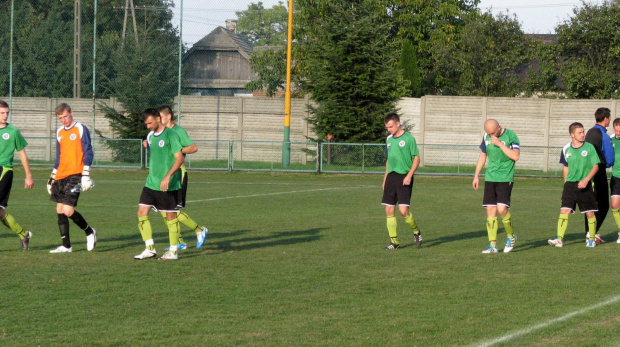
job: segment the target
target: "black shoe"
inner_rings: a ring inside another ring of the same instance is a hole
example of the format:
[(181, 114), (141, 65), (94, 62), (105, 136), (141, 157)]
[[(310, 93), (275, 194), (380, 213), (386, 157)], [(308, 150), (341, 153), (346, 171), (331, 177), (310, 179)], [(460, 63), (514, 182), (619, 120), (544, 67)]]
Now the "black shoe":
[(22, 251), (26, 251), (29, 250), (29, 243), (31, 236), (32, 238), (32, 234), (29, 230), (26, 234), (26, 236), (20, 240), (21, 242), (22, 247)]
[(389, 250), (397, 249), (401, 247), (400, 246), (399, 244), (390, 243), (389, 245), (384, 248), (384, 249)]
[(422, 237), (421, 233), (416, 233), (418, 234), (414, 234), (415, 242), (416, 247), (419, 248), (421, 246), (423, 238)]

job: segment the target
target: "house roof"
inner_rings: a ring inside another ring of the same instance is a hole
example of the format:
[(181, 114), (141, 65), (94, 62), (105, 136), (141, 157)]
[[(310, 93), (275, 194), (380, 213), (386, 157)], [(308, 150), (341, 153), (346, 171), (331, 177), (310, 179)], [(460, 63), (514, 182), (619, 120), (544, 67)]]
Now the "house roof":
[(237, 51), (249, 61), (253, 48), (252, 43), (240, 35), (220, 26), (215, 29), (210, 33), (194, 44), (192, 48), (186, 53), (184, 59), (196, 50), (205, 50), (228, 51)]

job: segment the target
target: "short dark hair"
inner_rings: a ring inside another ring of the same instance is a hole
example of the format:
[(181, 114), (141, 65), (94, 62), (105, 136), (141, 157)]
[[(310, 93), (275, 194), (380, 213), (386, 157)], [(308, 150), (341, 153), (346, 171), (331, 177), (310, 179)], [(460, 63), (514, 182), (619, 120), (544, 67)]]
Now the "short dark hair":
[(157, 109), (153, 108), (147, 108), (143, 113), (143, 119), (146, 121), (147, 118), (151, 116), (156, 117), (160, 117), (159, 111)]
[(579, 128), (583, 128), (585, 127), (581, 124), (583, 123), (575, 122), (569, 126), (569, 134), (573, 134), (575, 130), (575, 129)]
[(395, 113), (389, 113), (389, 114), (385, 116), (384, 120), (384, 124), (386, 124), (390, 121), (400, 122), (400, 117)]
[(613, 126), (615, 127), (616, 126), (620, 126), (620, 118), (615, 118), (613, 122)]
[(65, 103), (61, 103), (57, 105), (55, 109), (55, 113), (56, 115), (60, 115), (64, 113), (66, 111), (71, 112), (72, 110), (69, 104)]
[(162, 114), (170, 115), (172, 120), (174, 120), (174, 114), (172, 108), (168, 105), (163, 105), (159, 107), (158, 108), (159, 113), (164, 113)]
[(597, 123), (600, 122), (602, 122), (605, 118), (609, 118), (611, 115), (610, 109), (605, 107), (600, 107), (602, 108), (598, 108), (595, 113), (595, 119)]
[(9, 108), (9, 107), (8, 103), (3, 100), (0, 100), (0, 108)]

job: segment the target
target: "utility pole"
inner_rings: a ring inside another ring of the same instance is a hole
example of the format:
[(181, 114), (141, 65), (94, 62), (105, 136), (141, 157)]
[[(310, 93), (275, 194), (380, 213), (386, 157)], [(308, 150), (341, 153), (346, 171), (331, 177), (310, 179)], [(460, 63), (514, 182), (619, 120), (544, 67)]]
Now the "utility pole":
[(75, 0), (74, 5), (74, 62), (73, 85), (73, 98), (81, 98), (81, 0)]
[(122, 45), (124, 45), (125, 38), (126, 34), (127, 20), (129, 12), (130, 9), (132, 18), (134, 34), (136, 44), (138, 44), (138, 35), (136, 18), (135, 11), (135, 6), (133, 0), (126, 0), (126, 3), (124, 9), (125, 10), (124, 17), (123, 25), (122, 38)]

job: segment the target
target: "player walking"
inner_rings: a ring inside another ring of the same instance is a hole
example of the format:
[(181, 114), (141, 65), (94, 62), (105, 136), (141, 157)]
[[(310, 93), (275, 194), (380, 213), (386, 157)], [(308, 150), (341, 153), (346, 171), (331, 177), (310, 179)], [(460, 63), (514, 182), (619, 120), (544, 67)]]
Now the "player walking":
[(613, 127), (615, 135), (611, 139), (615, 154), (615, 160), (612, 169), (612, 176), (610, 182), (612, 214), (619, 230), (617, 243), (620, 243), (620, 117), (613, 120)]
[(405, 222), (409, 225), (414, 234), (415, 243), (416, 247), (420, 248), (422, 241), (422, 236), (420, 231), (413, 216), (410, 212), (410, 204), (414, 174), (418, 167), (420, 162), (419, 153), (415, 138), (408, 132), (401, 128), (400, 117), (394, 113), (390, 113), (384, 118), (384, 123), (389, 134), (386, 140), (387, 148), (387, 157), (385, 174), (382, 186), (383, 190), (383, 194), (382, 203), (385, 207), (388, 231), (391, 243), (384, 248), (390, 250), (400, 248), (400, 245), (397, 234), (397, 221), (395, 215), (395, 206), (398, 204), (400, 214), (405, 218)]
[(569, 125), (569, 130), (572, 140), (568, 144), (564, 146), (561, 153), (560, 162), (563, 166), (563, 170), (564, 186), (562, 194), (562, 202), (557, 229), (557, 238), (548, 240), (549, 245), (556, 247), (562, 247), (565, 233), (567, 229), (569, 213), (573, 213), (577, 204), (581, 212), (585, 214), (588, 220), (589, 234), (586, 245), (588, 247), (596, 247), (595, 237), (597, 224), (595, 214), (597, 207), (596, 197), (593, 191), (591, 181), (599, 169), (599, 158), (593, 145), (585, 141), (585, 133), (583, 124), (576, 122)]
[(8, 123), (9, 109), (9, 104), (0, 99), (0, 164), (2, 168), (2, 172), (0, 175), (0, 222), (10, 229), (20, 237), (22, 251), (27, 251), (29, 248), (29, 242), (32, 236), (31, 232), (24, 229), (17, 223), (13, 216), (6, 212), (13, 181), (13, 159), (15, 150), (18, 154), (26, 175), (25, 182), (25, 189), (31, 189), (35, 186), (31, 173), (28, 159), (25, 148), (28, 144), (16, 127)]
[(516, 161), (520, 159), (520, 143), (516, 134), (510, 129), (502, 128), (495, 119), (488, 119), (484, 124), (485, 134), (479, 147), (481, 151), (478, 159), (472, 184), (476, 191), (479, 187), (479, 175), (488, 157), (488, 165), (485, 175), (485, 184), (483, 202), (482, 206), (486, 208), (487, 214), (487, 221), (486, 225), (488, 237), (490, 244), (482, 253), (488, 254), (498, 252), (496, 247), (497, 241), (498, 225), (497, 214), (499, 214), (507, 235), (507, 240), (503, 252), (508, 253), (514, 248), (516, 240), (512, 223), (511, 215), (509, 211), (511, 194), (514, 183), (514, 170)]

